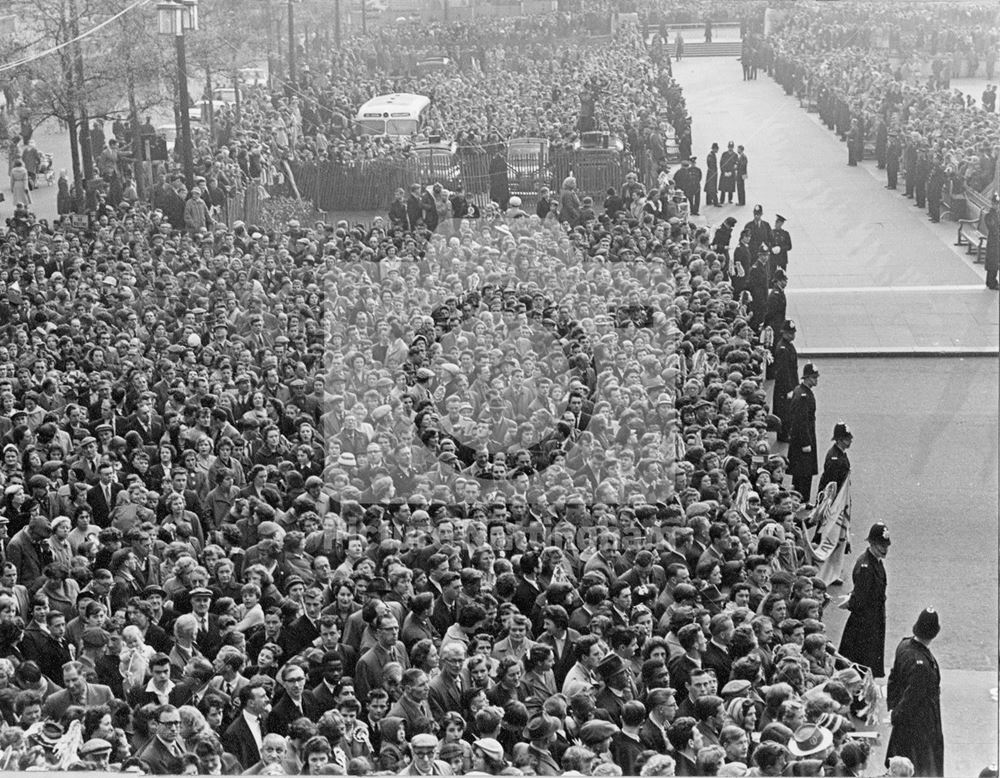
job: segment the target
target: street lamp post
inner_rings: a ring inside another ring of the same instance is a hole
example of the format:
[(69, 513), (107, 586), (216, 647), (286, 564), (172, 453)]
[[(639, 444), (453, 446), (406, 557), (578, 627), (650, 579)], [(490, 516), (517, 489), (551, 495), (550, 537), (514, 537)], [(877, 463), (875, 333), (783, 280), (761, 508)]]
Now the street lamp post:
[(175, 41), (181, 109), (180, 113), (181, 123), (180, 132), (182, 164), (184, 169), (185, 184), (189, 192), (194, 187), (194, 176), (192, 142), (189, 111), (190, 101), (188, 90), (185, 41), (185, 32), (198, 30), (198, 0), (164, 0), (157, 5), (159, 29), (159, 34), (173, 36)]
[(289, 62), (288, 85), (286, 91), (289, 97), (293, 96), (297, 81), (296, 52), (296, 40), (294, 14), (293, 0), (288, 0), (287, 5), (288, 39), (288, 58)]

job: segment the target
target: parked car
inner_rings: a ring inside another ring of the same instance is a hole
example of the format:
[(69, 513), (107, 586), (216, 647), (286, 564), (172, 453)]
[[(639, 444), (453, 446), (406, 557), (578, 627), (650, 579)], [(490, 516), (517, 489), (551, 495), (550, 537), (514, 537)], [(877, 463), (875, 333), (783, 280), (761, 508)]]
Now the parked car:
[(448, 57), (439, 56), (428, 57), (421, 60), (416, 63), (415, 69), (418, 76), (423, 76), (445, 70), (449, 68), (452, 62)]
[(511, 194), (521, 196), (535, 196), (541, 187), (550, 185), (553, 175), (549, 162), (549, 141), (543, 138), (531, 137), (517, 137), (509, 140), (507, 144), (507, 155), (509, 187)]
[(611, 133), (600, 131), (588, 131), (581, 134), (580, 138), (574, 143), (574, 150), (581, 151), (608, 151), (620, 153), (624, 151), (624, 142), (617, 136)]
[(446, 189), (453, 190), (461, 183), (462, 177), (461, 170), (455, 144), (447, 141), (420, 143), (413, 147), (412, 151), (417, 161), (419, 181), (426, 184), (441, 183)]

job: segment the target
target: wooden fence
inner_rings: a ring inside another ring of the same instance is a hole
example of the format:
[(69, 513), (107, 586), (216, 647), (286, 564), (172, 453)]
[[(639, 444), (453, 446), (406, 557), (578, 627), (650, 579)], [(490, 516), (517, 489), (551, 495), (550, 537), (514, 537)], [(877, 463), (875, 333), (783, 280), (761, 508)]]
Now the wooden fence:
[(366, 211), (387, 209), (397, 189), (407, 191), (414, 182), (425, 187), (437, 182), (451, 191), (461, 184), (470, 200), (484, 203), (494, 194), (504, 191), (524, 197), (533, 197), (543, 185), (558, 192), (564, 179), (571, 175), (576, 177), (578, 192), (602, 200), (608, 187), (620, 188), (627, 174), (635, 171), (644, 181), (654, 172), (644, 154), (639, 164), (627, 153), (580, 151), (555, 151), (543, 165), (533, 156), (508, 156), (497, 150), (474, 149), (461, 151), (450, 157), (442, 155), (429, 159), (368, 160), (349, 165), (332, 162), (291, 163), (292, 174), (302, 198), (310, 200), (322, 211)]

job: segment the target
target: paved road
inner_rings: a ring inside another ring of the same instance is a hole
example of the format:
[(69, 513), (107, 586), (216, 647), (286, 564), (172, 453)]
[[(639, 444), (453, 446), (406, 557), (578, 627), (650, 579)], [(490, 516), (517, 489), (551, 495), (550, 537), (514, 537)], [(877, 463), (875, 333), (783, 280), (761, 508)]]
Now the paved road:
[[(884, 520), (893, 531), (894, 542), (888, 562), (888, 658), (923, 606), (937, 606), (945, 627), (934, 648), (943, 668), (947, 774), (972, 776), (997, 757), (997, 706), (989, 692), (997, 686), (998, 364), (996, 358), (850, 358), (857, 353), (897, 353), (923, 349), (976, 348), (997, 349), (999, 324), (997, 295), (984, 289), (982, 270), (953, 248), (954, 225), (932, 224), (906, 199), (885, 190), (872, 163), (849, 169), (843, 144), (767, 77), (743, 83), (738, 63), (722, 59), (684, 60), (674, 66), (694, 120), (694, 149), (702, 161), (712, 141), (744, 143), (749, 157), (748, 205), (702, 211), (714, 225), (730, 214), (749, 221), (753, 204), (762, 203), (769, 218), (777, 211), (788, 217), (794, 247), (790, 263), (789, 311), (799, 324), (799, 349), (842, 355), (819, 359), (818, 432), (826, 438), (837, 421), (847, 421), (855, 431), (853, 536), (859, 552), (870, 524)], [(839, 637), (846, 613), (829, 609), (830, 633)]]
[(693, 148), (702, 167), (711, 142), (718, 142), (723, 149), (729, 139), (745, 145), (749, 159), (748, 200), (746, 207), (702, 208), (702, 213), (713, 225), (732, 214), (742, 223), (751, 219), (753, 204), (761, 203), (769, 220), (777, 211), (786, 216), (794, 247), (790, 257), (789, 314), (800, 326), (800, 349), (824, 352), (846, 345), (856, 350), (923, 347), (996, 350), (1000, 341), (1000, 321), (996, 293), (984, 289), (982, 268), (953, 246), (956, 231), (954, 223), (933, 224), (909, 200), (883, 188), (884, 183), (871, 162), (852, 169), (846, 165), (846, 146), (764, 74), (757, 81), (743, 82), (738, 62), (723, 58), (684, 60), (674, 66), (693, 117)]
[[(944, 629), (933, 647), (943, 672), (947, 775), (974, 775), (997, 756), (997, 708), (988, 691), (997, 686), (997, 581), (998, 365), (994, 359), (895, 359), (840, 359), (823, 361), (817, 395), (819, 436), (828, 437), (836, 421), (848, 421), (856, 436), (852, 447), (853, 523), (854, 548), (861, 552), (870, 524), (882, 520), (891, 528), (893, 543), (887, 562), (888, 582), (887, 663), (899, 639), (908, 634), (917, 613), (928, 605), (938, 608)], [(839, 636), (847, 613), (831, 608), (827, 612), (831, 634)], [(834, 596), (851, 591), (850, 586), (830, 591)]]

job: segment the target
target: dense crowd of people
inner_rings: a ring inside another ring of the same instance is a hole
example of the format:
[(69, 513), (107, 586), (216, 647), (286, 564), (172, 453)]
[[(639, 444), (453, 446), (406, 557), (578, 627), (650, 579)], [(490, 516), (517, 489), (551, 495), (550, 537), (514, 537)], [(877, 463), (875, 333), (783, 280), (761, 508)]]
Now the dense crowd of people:
[[(974, 74), (982, 61), (987, 79), (992, 79), (1000, 40), (995, 7), (916, 3), (902, 10), (887, 4), (853, 4), (806, 12), (790, 11), (776, 34), (761, 42), (759, 57), (785, 90), (813, 100), (825, 124), (848, 143), (848, 164), (855, 165), (864, 157), (866, 144), (887, 176), (887, 188), (896, 190), (898, 174), (905, 175), (905, 196), (915, 198), (916, 206), (927, 209), (931, 221), (940, 221), (943, 202), (949, 203), (956, 218), (966, 218), (964, 202), (968, 190), (984, 193), (995, 179), (1000, 151), (1000, 116), (997, 112), (995, 86), (987, 87), (980, 99), (950, 88), (950, 78), (972, 74), (958, 71), (952, 60), (966, 62)], [(930, 61), (931, 73), (922, 77), (921, 67)]]
[[(415, 218), (376, 218), (370, 226), (293, 222), (275, 229), (213, 221), (201, 187), (261, 179), (269, 152), (251, 138), (271, 135), (265, 113), (216, 148), (208, 138), (201, 154), (205, 179), (189, 193), (168, 176), (150, 203), (111, 202), (99, 192), (93, 222), (40, 223), (22, 203), (1, 238), (0, 335), (0, 768), (105, 770), (151, 774), (863, 775), (879, 710), (871, 674), (882, 675), (881, 656), (866, 664), (838, 649), (822, 618), (834, 582), (820, 573), (811, 505), (846, 473), (814, 466), (808, 473), (781, 453), (800, 423), (785, 397), (801, 383), (784, 291), (792, 244), (777, 213), (772, 227), (762, 207), (747, 221), (698, 226), (687, 219), (684, 192), (663, 170), (649, 181), (630, 175), (600, 203), (578, 197), (571, 181), (529, 215), (517, 200), (492, 204), (477, 219), (451, 211), (431, 227), (420, 187), (402, 205)], [(607, 103), (653, 110), (639, 73)], [(888, 763), (892, 775), (913, 774), (913, 763), (895, 753)], [(806, 365), (802, 386), (815, 385), (816, 370)]]
[[(219, 144), (226, 145), (231, 137), (249, 134), (262, 140), (271, 159), (289, 159), (301, 164), (331, 162), (349, 169), (375, 161), (384, 166), (395, 167), (415, 158), (414, 145), (439, 137), (456, 144), (459, 154), (493, 153), (513, 137), (544, 137), (553, 152), (573, 149), (585, 131), (599, 130), (619, 136), (632, 163), (650, 154), (654, 166), (664, 161), (667, 136), (689, 145), (690, 129), (686, 109), (659, 117), (653, 108), (672, 85), (669, 56), (650, 56), (642, 32), (626, 25), (601, 38), (590, 37), (594, 8), (582, 13), (533, 16), (531, 20), (494, 18), (422, 24), (417, 35), (413, 24), (384, 25), (375, 35), (349, 38), (332, 58), (311, 55), (293, 85), (280, 80), (273, 95), (264, 88), (249, 91), (237, 122), (234, 108), (225, 108), (217, 118)], [(414, 137), (398, 138), (371, 135), (355, 119), (359, 107), (374, 96), (394, 92), (418, 93), (432, 98), (425, 124)]]

